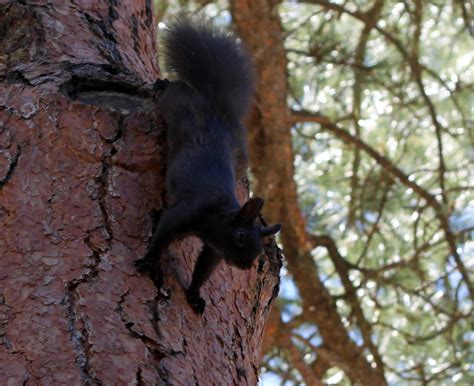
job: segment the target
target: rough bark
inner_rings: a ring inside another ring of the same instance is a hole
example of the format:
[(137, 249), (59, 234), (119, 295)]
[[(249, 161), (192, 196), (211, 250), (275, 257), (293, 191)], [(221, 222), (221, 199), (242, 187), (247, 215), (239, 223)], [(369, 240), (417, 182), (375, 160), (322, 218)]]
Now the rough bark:
[[(264, 323), (277, 292), (281, 259), (274, 242), (267, 245), (266, 254), (251, 271), (240, 271), (221, 264), (202, 291), (208, 305), (202, 317), (196, 315), (186, 303), (183, 288), (187, 286), (200, 245), (199, 239), (190, 238), (174, 243), (162, 262), (166, 285), (158, 292), (147, 277), (137, 274), (132, 262), (144, 253), (158, 211), (164, 205), (165, 133), (150, 97), (150, 85), (159, 75), (155, 51), (152, 2), (79, 1), (49, 2), (31, 1), (0, 3), (0, 298), (0, 384), (19, 384), (255, 384)], [(246, 183), (239, 184), (239, 196), (243, 201), (248, 193)]]

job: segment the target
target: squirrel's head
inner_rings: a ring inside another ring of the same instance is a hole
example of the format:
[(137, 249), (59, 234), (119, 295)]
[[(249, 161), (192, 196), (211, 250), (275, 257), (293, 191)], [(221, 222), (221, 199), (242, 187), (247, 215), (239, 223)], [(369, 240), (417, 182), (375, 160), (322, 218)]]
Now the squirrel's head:
[(281, 229), (281, 225), (277, 224), (270, 226), (262, 226), (258, 218), (264, 202), (262, 198), (256, 197), (249, 200), (238, 210), (226, 216), (226, 220), (222, 225), (218, 239), (212, 243), (214, 247), (217, 251), (228, 264), (241, 269), (250, 269), (255, 259), (263, 253), (263, 239), (268, 236), (274, 235)]

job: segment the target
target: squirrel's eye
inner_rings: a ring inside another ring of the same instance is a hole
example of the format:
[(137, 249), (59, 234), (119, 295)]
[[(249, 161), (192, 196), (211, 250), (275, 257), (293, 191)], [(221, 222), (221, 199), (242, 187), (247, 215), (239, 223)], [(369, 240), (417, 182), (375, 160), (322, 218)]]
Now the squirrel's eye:
[(234, 236), (237, 243), (243, 243), (245, 241), (246, 237), (247, 236), (245, 232), (241, 231), (238, 231), (234, 233)]

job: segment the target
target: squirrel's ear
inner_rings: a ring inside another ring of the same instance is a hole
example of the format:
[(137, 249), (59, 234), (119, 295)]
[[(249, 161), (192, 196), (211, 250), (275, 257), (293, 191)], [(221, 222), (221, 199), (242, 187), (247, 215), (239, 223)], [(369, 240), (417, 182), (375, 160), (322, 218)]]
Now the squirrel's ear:
[(281, 224), (274, 224), (274, 225), (266, 227), (262, 227), (260, 230), (260, 235), (264, 237), (267, 236), (273, 235), (277, 233), (281, 230)]
[(237, 220), (247, 223), (251, 223), (256, 219), (260, 212), (263, 206), (264, 202), (263, 198), (258, 197), (254, 197), (246, 202), (239, 211), (236, 217)]

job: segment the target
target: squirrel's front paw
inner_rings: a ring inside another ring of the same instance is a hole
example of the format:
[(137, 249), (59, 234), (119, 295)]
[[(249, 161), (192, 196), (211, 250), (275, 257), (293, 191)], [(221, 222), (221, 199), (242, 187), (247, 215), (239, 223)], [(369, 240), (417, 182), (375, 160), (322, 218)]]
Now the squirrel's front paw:
[(158, 266), (154, 266), (149, 272), (149, 275), (151, 279), (155, 285), (155, 287), (159, 290), (161, 289), (164, 283), (164, 281), (163, 274), (161, 270)]
[(204, 311), (206, 304), (204, 300), (198, 295), (193, 292), (187, 291), (186, 294), (187, 300), (193, 311), (200, 315), (202, 315)]
[(148, 258), (150, 257), (145, 256), (145, 257), (139, 259), (134, 262), (135, 266), (139, 272), (143, 273), (148, 272), (148, 273), (152, 272), (153, 267), (154, 265), (152, 259)]

